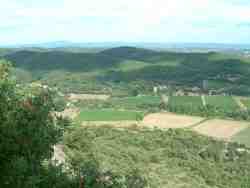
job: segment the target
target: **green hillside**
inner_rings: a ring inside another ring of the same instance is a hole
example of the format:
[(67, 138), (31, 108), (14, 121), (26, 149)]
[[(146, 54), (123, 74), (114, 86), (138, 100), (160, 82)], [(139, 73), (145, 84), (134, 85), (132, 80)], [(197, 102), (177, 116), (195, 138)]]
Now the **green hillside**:
[[(250, 165), (250, 158), (244, 147), (237, 144), (220, 142), (196, 134), (188, 131), (180, 130), (170, 130), (168, 131), (140, 129), (126, 129), (120, 130), (112, 128), (77, 128), (73, 129), (65, 135), (64, 142), (66, 146), (66, 152), (72, 162), (79, 165), (84, 166), (90, 163), (94, 158), (101, 171), (107, 171), (111, 173), (127, 175), (131, 174), (135, 171), (143, 176), (147, 181), (149, 186), (145, 187), (162, 188), (218, 188), (216, 187), (224, 188), (249, 187)], [(239, 147), (244, 152), (239, 152)], [(92, 155), (92, 160), (88, 158)]]
[[(126, 83), (127, 87), (135, 82), (143, 82), (151, 86), (157, 84), (191, 87), (194, 86), (202, 87), (203, 80), (208, 80), (207, 89), (222, 89), (222, 92), (231, 93), (237, 95), (250, 95), (249, 85), (250, 81), (250, 61), (237, 57), (233, 58), (231, 55), (216, 53), (188, 53), (162, 52), (144, 49), (129, 47), (122, 47), (100, 51), (96, 51), (81, 53), (75, 53), (68, 51), (19, 51), (3, 56), (8, 60), (12, 62), (18, 68), (23, 78), (26, 71), (29, 78), (31, 74), (33, 80), (40, 80), (45, 83), (51, 85), (56, 85), (64, 89), (69, 88), (75, 91), (83, 92), (90, 85), (105, 85), (103, 88), (111, 84), (109, 88), (121, 83)], [(84, 82), (88, 82), (87, 86)], [(21, 75), (17, 74), (17, 77)]]

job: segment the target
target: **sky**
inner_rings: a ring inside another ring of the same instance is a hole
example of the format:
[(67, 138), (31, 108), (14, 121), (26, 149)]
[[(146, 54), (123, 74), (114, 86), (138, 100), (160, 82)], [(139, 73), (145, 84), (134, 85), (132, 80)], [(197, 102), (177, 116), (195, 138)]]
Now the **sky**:
[(185, 42), (204, 43), (250, 43), (250, 0), (43, 0), (39, 1), (35, 0), (0, 0), (0, 45), (40, 43), (54, 41), (91, 42), (146, 42), (181, 43)]

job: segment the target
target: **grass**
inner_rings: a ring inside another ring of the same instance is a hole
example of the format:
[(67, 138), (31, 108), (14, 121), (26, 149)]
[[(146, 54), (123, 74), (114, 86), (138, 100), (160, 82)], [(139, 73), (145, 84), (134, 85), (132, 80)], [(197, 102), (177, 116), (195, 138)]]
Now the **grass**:
[(228, 110), (232, 110), (239, 109), (239, 107), (237, 103), (235, 101), (231, 96), (206, 96), (205, 98), (207, 106), (208, 105), (215, 106), (222, 109)]
[(122, 111), (112, 110), (106, 109), (108, 110), (82, 110), (79, 115), (77, 119), (77, 121), (115, 121), (132, 120), (139, 120), (143, 118), (143, 114), (142, 112), (128, 111)]
[(203, 106), (201, 97), (199, 96), (174, 96), (170, 97), (169, 101), (169, 105), (172, 106), (191, 106), (198, 107)]
[(244, 144), (248, 147), (250, 148), (250, 127), (248, 128), (243, 130), (239, 133), (234, 136), (232, 140), (232, 141), (237, 142), (243, 144)]

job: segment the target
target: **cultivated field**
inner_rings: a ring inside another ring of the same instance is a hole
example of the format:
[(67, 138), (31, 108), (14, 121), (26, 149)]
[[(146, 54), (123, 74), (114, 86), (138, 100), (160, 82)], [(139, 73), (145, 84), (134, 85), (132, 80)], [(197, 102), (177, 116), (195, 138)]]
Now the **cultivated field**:
[(129, 108), (138, 107), (145, 105), (159, 105), (161, 102), (161, 98), (158, 96), (138, 96), (136, 97), (126, 97), (122, 98), (112, 99), (112, 103), (116, 106), (120, 106), (125, 108)]
[(238, 109), (240, 108), (234, 99), (230, 96), (206, 96), (205, 98), (206, 100), (206, 104), (209, 105), (217, 107), (222, 109), (229, 110), (233, 110)]
[(235, 135), (233, 136), (232, 141), (238, 142), (239, 143), (244, 144), (248, 147), (250, 148), (250, 127), (241, 131)]
[(122, 111), (105, 109), (103, 110), (86, 110), (82, 109), (78, 117), (76, 119), (81, 122), (88, 121), (127, 121), (133, 120), (132, 121), (140, 120), (143, 118), (143, 114), (142, 112), (128, 111)]
[(171, 113), (153, 113), (155, 114), (150, 114), (144, 117), (142, 124), (143, 126), (153, 128), (151, 127), (164, 128), (182, 128), (189, 127), (198, 123), (204, 120), (204, 118), (192, 116), (178, 115)]
[(169, 103), (167, 103), (171, 106), (175, 107), (180, 106), (198, 107), (202, 107), (203, 105), (202, 100), (200, 96), (172, 96), (171, 98), (170, 96)]
[(247, 128), (250, 124), (249, 122), (243, 122), (227, 120), (212, 119), (204, 122), (197, 126), (193, 127), (193, 130), (199, 133), (204, 135), (209, 136), (220, 139), (226, 140), (230, 140), (234, 135)]

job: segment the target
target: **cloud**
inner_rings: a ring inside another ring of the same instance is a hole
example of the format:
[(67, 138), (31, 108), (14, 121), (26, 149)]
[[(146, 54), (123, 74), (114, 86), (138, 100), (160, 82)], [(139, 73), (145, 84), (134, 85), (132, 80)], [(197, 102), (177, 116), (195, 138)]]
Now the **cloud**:
[[(163, 40), (164, 36), (166, 41), (180, 39), (189, 39), (185, 33), (190, 33), (190, 35), (199, 36), (201, 32), (210, 40), (217, 40), (222, 34), (228, 37), (236, 35), (230, 32), (230, 36), (226, 33), (229, 28), (239, 35), (240, 29), (239, 24), (249, 22), (250, 18), (250, 4), (245, 0), (147, 0), (71, 0), (45, 0), (41, 1), (29, 0), (1, 0), (0, 14), (0, 27), (16, 28), (12, 31), (19, 31), (25, 36), (22, 40), (29, 38), (34, 40), (39, 37), (45, 40), (50, 40), (54, 38), (64, 38), (77, 40), (97, 40), (116, 40), (120, 38), (127, 40)], [(17, 40), (21, 40), (20, 33), (14, 36), (8, 36), (8, 32), (0, 30), (0, 41)], [(85, 38), (81, 37), (83, 34), (88, 36)], [(3, 35), (5, 39), (1, 38)], [(227, 40), (225, 38), (220, 40)]]

